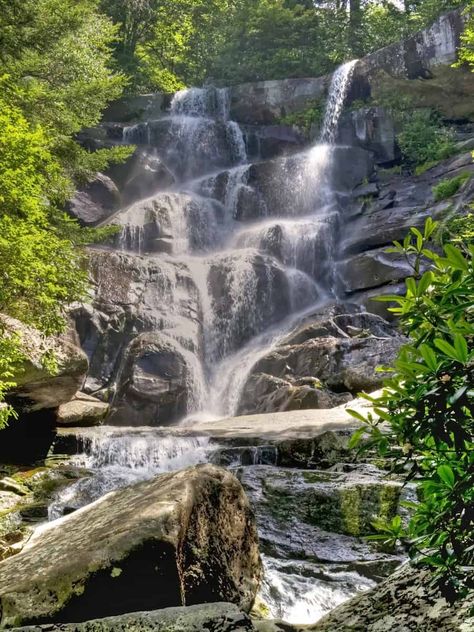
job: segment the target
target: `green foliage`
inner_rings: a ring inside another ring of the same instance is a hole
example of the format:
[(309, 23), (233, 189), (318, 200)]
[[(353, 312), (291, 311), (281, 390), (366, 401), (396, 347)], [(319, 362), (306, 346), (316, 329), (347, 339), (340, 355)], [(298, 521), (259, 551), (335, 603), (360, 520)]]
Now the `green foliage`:
[[(83, 128), (97, 124), (107, 103), (121, 95), (125, 80), (123, 75), (111, 71), (112, 47), (117, 35), (117, 29), (107, 17), (97, 13), (98, 0), (26, 0), (6, 9), (11, 1), (0, 0), (0, 13), (4, 12), (0, 24), (0, 36), (8, 39), (7, 44), (0, 54), (2, 62), (2, 95), (8, 103), (20, 109), (30, 124), (38, 124), (47, 129), (52, 142), (50, 148), (62, 161), (67, 155), (69, 175), (75, 176), (76, 168), (73, 158), (79, 156), (78, 171), (88, 170), (93, 172), (95, 158), (89, 153), (74, 147), (72, 137)], [(88, 158), (92, 161), (89, 167), (85, 166)]]
[(407, 530), (402, 530), (400, 522), (385, 526), (385, 539), (407, 539), (414, 561), (431, 567), (449, 597), (454, 598), (474, 588), (474, 531), (473, 527), (474, 487), (474, 391), (472, 387), (474, 374), (474, 246), (457, 248), (450, 244), (445, 245), (442, 253), (432, 250), (427, 246), (438, 226), (428, 219), (423, 234), (414, 227), (402, 244), (396, 242), (393, 251), (405, 257), (412, 267), (414, 275), (406, 281), (407, 290), (405, 296), (390, 296), (379, 299), (397, 304), (390, 310), (399, 317), (402, 330), (411, 339), (400, 352), (381, 396), (370, 398), (374, 411), (365, 418), (358, 413), (353, 414), (366, 423), (351, 441), (354, 446), (365, 436), (369, 447), (376, 447), (383, 458), (392, 458), (395, 471), (418, 484), (420, 502), (410, 507), (414, 513)]
[[(83, 230), (62, 211), (76, 184), (87, 179), (110, 162), (120, 160), (130, 152), (130, 147), (89, 153), (74, 142), (74, 135), (83, 128), (97, 123), (106, 104), (121, 93), (125, 78), (109, 69), (112, 56), (111, 46), (116, 36), (116, 29), (108, 18), (98, 13), (96, 0), (36, 0), (12, 1), (0, 0), (0, 58), (2, 63), (0, 109), (0, 303), (0, 311), (35, 327), (45, 335), (60, 333), (66, 325), (64, 309), (67, 304), (84, 296), (87, 286), (87, 277), (81, 245), (108, 235), (111, 230)], [(17, 338), (2, 326), (0, 330), (0, 427), (14, 412), (4, 402), (5, 393), (13, 386), (12, 379), (18, 370), (21, 353)], [(50, 372), (55, 370), (55, 358), (45, 354), (44, 365)]]
[(469, 17), (465, 30), (461, 38), (461, 46), (459, 52), (459, 58), (457, 66), (462, 66), (466, 64), (474, 71), (474, 14), (473, 10), (474, 6), (474, 0), (469, 0), (467, 9)]
[(454, 154), (454, 140), (452, 131), (442, 126), (438, 116), (430, 110), (415, 110), (405, 117), (401, 131), (398, 136), (398, 142), (401, 150), (404, 163), (411, 167), (447, 158)]
[(295, 126), (301, 130), (305, 135), (309, 135), (312, 126), (316, 125), (320, 126), (323, 121), (325, 109), (325, 104), (318, 100), (312, 103), (304, 110), (288, 114), (279, 119), (279, 123), (283, 125)]
[(444, 200), (449, 198), (455, 195), (466, 181), (472, 177), (470, 173), (465, 172), (457, 176), (450, 179), (446, 179), (441, 181), (433, 187), (433, 192), (434, 198), (436, 202)]
[(429, 170), (437, 165), (441, 161), (437, 160), (432, 160), (417, 166), (415, 169), (415, 174), (416, 176), (420, 176), (425, 173)]
[(474, 244), (474, 214), (468, 213), (462, 217), (457, 216), (450, 219), (446, 223), (442, 228), (441, 235), (442, 240), (458, 244)]

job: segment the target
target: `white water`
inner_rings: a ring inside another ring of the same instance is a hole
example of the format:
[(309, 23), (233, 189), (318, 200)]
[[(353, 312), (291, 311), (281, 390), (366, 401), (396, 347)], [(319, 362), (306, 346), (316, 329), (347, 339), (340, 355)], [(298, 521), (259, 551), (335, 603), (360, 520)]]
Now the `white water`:
[[(240, 395), (254, 364), (276, 346), (304, 315), (309, 314), (330, 297), (334, 288), (334, 261), (338, 218), (336, 197), (331, 185), (332, 159), (337, 127), (355, 64), (351, 62), (334, 73), (320, 143), (299, 155), (275, 161), (273, 173), (255, 179), (253, 171), (259, 167), (248, 165), (243, 133), (238, 124), (229, 119), (229, 99), (227, 90), (203, 89), (184, 90), (174, 96), (169, 117), (124, 129), (124, 141), (148, 145), (157, 151), (177, 181), (172, 189), (137, 203), (117, 214), (116, 221), (122, 228), (118, 249), (134, 253), (138, 280), (133, 289), (146, 307), (146, 318), (174, 351), (184, 359), (187, 367), (188, 410), (185, 422), (191, 425), (194, 419), (210, 419), (235, 414), (238, 408)], [(92, 501), (110, 490), (164, 472), (207, 461), (213, 449), (205, 438), (181, 438), (153, 434), (143, 429), (117, 432), (109, 428), (89, 437), (84, 453), (77, 458), (77, 464), (93, 471), (93, 477), (80, 480), (60, 494), (49, 510), (51, 519)], [(365, 586), (358, 576), (350, 576), (332, 586), (332, 579), (310, 576), (302, 565), (297, 572), (279, 559), (265, 558), (266, 578), (261, 592), (273, 616), (297, 623), (310, 623)], [(124, 305), (133, 305), (134, 296), (121, 299)], [(101, 288), (113, 298), (116, 287)]]
[(344, 103), (351, 81), (358, 60), (353, 60), (341, 66), (335, 72), (332, 78), (321, 135), (321, 142), (333, 144), (336, 137), (338, 123), (343, 109)]

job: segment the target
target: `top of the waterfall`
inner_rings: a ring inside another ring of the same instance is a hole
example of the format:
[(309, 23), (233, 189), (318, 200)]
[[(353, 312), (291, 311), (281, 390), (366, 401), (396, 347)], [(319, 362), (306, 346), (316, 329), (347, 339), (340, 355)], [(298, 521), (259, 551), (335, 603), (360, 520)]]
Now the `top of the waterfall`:
[(337, 132), (339, 120), (342, 113), (345, 100), (349, 91), (354, 70), (359, 60), (355, 59), (342, 65), (334, 72), (329, 91), (324, 119), (320, 137), (322, 143), (334, 144)]
[(229, 111), (230, 107), (229, 98), (229, 92), (227, 88), (205, 87), (207, 88), (194, 88), (184, 89), (175, 93), (172, 100), (170, 110), (172, 115), (179, 116), (187, 116), (203, 118), (213, 118), (227, 121), (229, 118)]

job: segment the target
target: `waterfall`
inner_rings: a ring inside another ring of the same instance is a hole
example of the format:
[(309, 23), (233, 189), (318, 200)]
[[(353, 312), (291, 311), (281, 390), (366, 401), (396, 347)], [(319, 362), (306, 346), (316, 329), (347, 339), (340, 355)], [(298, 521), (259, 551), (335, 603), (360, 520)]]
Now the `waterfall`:
[(118, 243), (122, 250), (148, 255), (161, 266), (173, 266), (173, 261), (189, 275), (196, 292), (201, 329), (185, 325), (190, 312), (185, 307), (183, 288), (174, 281), (170, 288), (171, 293), (169, 314), (163, 319), (167, 298), (152, 321), (164, 323), (161, 328), (166, 343), (175, 345), (188, 370), (188, 416), (203, 415), (210, 417), (236, 414), (239, 394), (254, 364), (301, 314), (333, 295), (336, 286), (334, 257), (337, 249), (338, 203), (332, 184), (333, 143), (356, 61), (343, 65), (334, 73), (329, 92), (320, 142), (305, 152), (276, 160), (266, 172), (264, 163), (249, 164), (242, 128), (230, 118), (229, 89), (199, 88), (182, 90), (173, 96), (168, 116), (125, 129), (123, 138), (151, 146), (175, 178), (175, 185), (118, 213), (115, 222), (122, 227)]
[(353, 60), (341, 66), (334, 72), (332, 79), (327, 102), (325, 115), (320, 136), (321, 142), (325, 143), (334, 144), (337, 132), (338, 124), (343, 108), (346, 96), (350, 87), (352, 77), (358, 60)]

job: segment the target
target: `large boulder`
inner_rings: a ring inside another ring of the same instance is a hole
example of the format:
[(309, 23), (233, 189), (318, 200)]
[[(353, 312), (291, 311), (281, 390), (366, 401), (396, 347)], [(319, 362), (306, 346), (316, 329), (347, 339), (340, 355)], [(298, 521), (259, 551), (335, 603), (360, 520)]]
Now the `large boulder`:
[[(16, 386), (8, 394), (8, 398), (18, 411), (28, 413), (48, 409), (55, 409), (61, 404), (70, 400), (81, 386), (88, 368), (87, 356), (80, 349), (64, 338), (54, 337), (46, 337), (37, 330), (17, 320), (4, 315), (0, 315), (1, 324), (7, 335), (19, 335), (23, 358), (21, 362), (15, 369), (15, 374), (11, 377)], [(57, 364), (57, 370), (53, 373), (49, 372), (44, 358), (52, 354)]]
[(110, 390), (115, 383), (130, 342), (140, 333), (162, 331), (175, 339), (178, 333), (186, 349), (193, 349), (198, 356), (200, 352), (200, 311), (197, 290), (190, 271), (185, 264), (163, 258), (151, 258), (103, 250), (93, 250), (90, 257), (90, 268), (96, 291), (91, 305), (75, 305), (72, 312), (81, 345), (90, 360), (90, 368), (84, 389), (90, 395), (102, 390), (107, 401), (112, 394)]
[(378, 366), (390, 366), (404, 340), (393, 326), (377, 315), (361, 311), (353, 305), (335, 305), (309, 317), (267, 354), (255, 364), (240, 395), (239, 414), (245, 414), (313, 408), (330, 408), (346, 402), (363, 389), (368, 392), (379, 389), (385, 374), (376, 371)]
[(1, 625), (8, 627), (37, 622), (77, 622), (136, 611), (227, 600), (247, 611), (252, 607), (261, 575), (256, 528), (249, 504), (241, 486), (231, 473), (214, 466), (205, 465), (158, 477), (109, 494), (85, 508), (39, 530), (20, 554), (0, 564)]
[(57, 423), (61, 426), (91, 426), (100, 425), (103, 421), (109, 409), (109, 405), (85, 393), (77, 392), (72, 401), (61, 404), (57, 412)]
[(332, 612), (315, 625), (304, 628), (309, 632), (334, 632), (334, 630), (350, 630), (354, 632), (384, 632), (388, 630), (438, 632), (442, 630), (448, 632), (467, 632), (474, 628), (474, 618), (473, 614), (474, 600), (472, 595), (453, 604), (449, 603), (439, 590), (429, 571), (417, 570), (406, 564), (373, 590), (355, 597)]
[(82, 225), (89, 226), (95, 226), (105, 221), (119, 209), (122, 201), (121, 195), (116, 185), (110, 177), (104, 174), (98, 173), (94, 179), (77, 192), (68, 205), (68, 210), (72, 216), (78, 220)]
[(126, 632), (201, 632), (205, 630), (212, 630), (216, 632), (253, 632), (254, 628), (249, 617), (233, 604), (227, 603), (214, 603), (184, 607), (166, 608), (154, 611), (133, 613), (89, 621), (82, 623), (51, 625), (52, 624), (28, 626), (13, 629), (17, 632), (113, 632), (119, 631)]
[(112, 402), (109, 423), (126, 425), (162, 425), (171, 423), (185, 416), (192, 399), (193, 387), (197, 387), (193, 382), (192, 368), (187, 361), (186, 352), (176, 342), (160, 333), (143, 333), (136, 337), (131, 343), (125, 353), (115, 396)]

